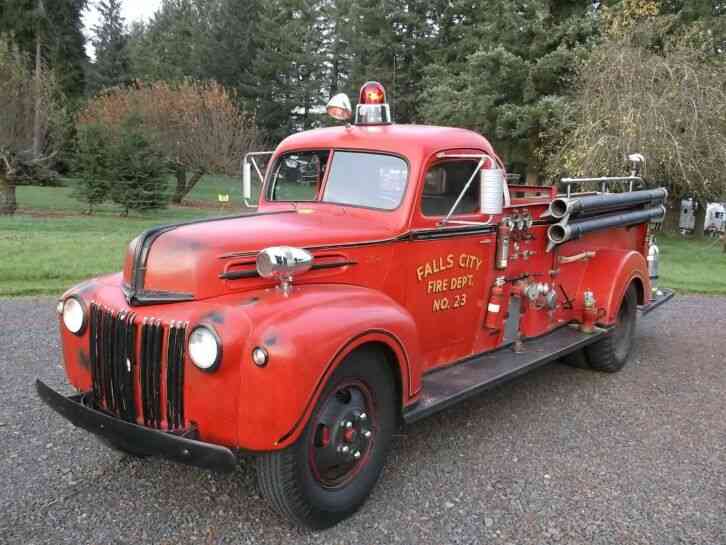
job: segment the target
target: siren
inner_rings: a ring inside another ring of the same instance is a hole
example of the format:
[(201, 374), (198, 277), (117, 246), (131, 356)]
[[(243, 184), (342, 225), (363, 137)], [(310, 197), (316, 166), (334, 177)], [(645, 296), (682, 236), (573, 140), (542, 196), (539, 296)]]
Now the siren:
[(370, 81), (363, 84), (359, 93), (359, 100), (356, 108), (355, 125), (383, 125), (392, 123), (391, 118), (390, 109), (386, 99), (386, 93), (383, 85), (375, 81)]

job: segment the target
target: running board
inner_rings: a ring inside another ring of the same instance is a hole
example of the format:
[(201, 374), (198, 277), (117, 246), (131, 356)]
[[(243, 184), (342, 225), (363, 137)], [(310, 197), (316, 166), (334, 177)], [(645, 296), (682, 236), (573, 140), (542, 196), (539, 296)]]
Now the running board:
[(524, 342), (522, 352), (515, 353), (510, 345), (423, 376), (423, 386), (420, 400), (414, 405), (404, 410), (404, 421), (408, 424), (424, 418), (480, 393), (524, 374), (529, 371), (558, 359), (598, 340), (608, 331), (598, 328), (591, 334), (587, 334), (572, 326), (564, 326), (548, 334)]
[(638, 307), (642, 315), (644, 316), (670, 300), (674, 295), (674, 291), (670, 289), (665, 288), (661, 288), (654, 299), (645, 305), (641, 305)]

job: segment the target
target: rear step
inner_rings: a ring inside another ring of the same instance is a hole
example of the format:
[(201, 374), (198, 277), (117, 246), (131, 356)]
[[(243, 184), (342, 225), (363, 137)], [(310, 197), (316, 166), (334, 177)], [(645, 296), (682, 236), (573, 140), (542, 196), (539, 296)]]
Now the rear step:
[(664, 288), (660, 288), (655, 298), (650, 302), (644, 305), (639, 305), (639, 309), (644, 316), (668, 301), (674, 296), (674, 291), (670, 289)]
[(421, 399), (413, 406), (404, 411), (404, 422), (411, 423), (447, 408), (454, 404), (562, 357), (596, 341), (608, 331), (599, 328), (592, 334), (583, 333), (572, 326), (564, 326), (546, 335), (524, 342), (522, 353), (515, 353), (510, 345), (424, 376)]

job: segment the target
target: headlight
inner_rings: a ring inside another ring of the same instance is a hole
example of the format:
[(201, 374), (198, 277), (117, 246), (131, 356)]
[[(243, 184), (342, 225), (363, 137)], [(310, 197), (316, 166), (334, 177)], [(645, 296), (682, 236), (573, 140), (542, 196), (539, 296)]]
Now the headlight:
[(79, 335), (82, 333), (85, 325), (85, 310), (83, 304), (75, 297), (68, 297), (63, 304), (62, 316), (64, 324), (68, 330), (74, 334)]
[(216, 332), (207, 326), (199, 326), (194, 329), (190, 335), (188, 345), (190, 358), (197, 367), (205, 371), (211, 371), (217, 367), (221, 358), (222, 349), (220, 340)]

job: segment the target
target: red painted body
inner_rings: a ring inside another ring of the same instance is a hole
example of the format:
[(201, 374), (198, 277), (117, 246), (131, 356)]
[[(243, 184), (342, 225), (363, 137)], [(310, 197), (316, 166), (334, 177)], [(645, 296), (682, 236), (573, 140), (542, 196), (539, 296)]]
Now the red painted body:
[[(522, 296), (521, 337), (537, 337), (567, 322), (583, 320), (583, 292), (592, 290), (597, 301), (599, 325), (613, 324), (623, 294), (632, 281), (637, 283), (641, 304), (650, 292), (645, 254), (647, 225), (613, 229), (585, 236), (546, 253), (546, 224), (537, 222), (555, 193), (548, 188), (512, 187), (512, 206), (491, 219), (479, 214), (457, 215), (456, 220), (487, 221), (496, 226), (502, 218), (527, 211), (536, 222), (526, 233), (513, 233), (507, 269), (495, 269), (496, 231), (452, 235), (462, 226), (439, 226), (439, 218), (425, 217), (419, 207), (426, 171), (440, 160), (439, 153), (495, 153), (487, 140), (476, 133), (459, 129), (394, 125), (321, 129), (293, 135), (278, 145), (270, 164), (284, 152), (308, 150), (353, 150), (378, 151), (403, 157), (408, 164), (408, 184), (400, 207), (387, 211), (318, 202), (291, 204), (260, 199), (257, 215), (180, 226), (161, 233), (150, 245), (143, 284), (146, 291), (191, 293), (192, 301), (130, 307), (121, 288), (132, 281), (135, 241), (131, 242), (123, 272), (90, 281), (69, 291), (88, 303), (94, 301), (115, 310), (132, 310), (140, 319), (147, 318), (212, 325), (222, 339), (223, 358), (216, 372), (202, 372), (186, 357), (184, 391), (186, 422), (196, 424), (200, 440), (252, 451), (267, 451), (286, 447), (297, 439), (328, 376), (353, 349), (371, 342), (382, 348), (398, 376), (402, 408), (416, 402), (424, 373), (500, 346), (504, 337), (503, 319), (512, 292), (531, 282), (549, 283), (558, 295), (556, 308), (544, 308)], [(315, 263), (339, 265), (308, 272), (295, 279), (293, 291), (286, 296), (273, 281), (253, 276), (235, 279), (219, 278), (228, 273), (254, 273), (256, 252), (274, 244), (307, 248), (315, 257)], [(77, 338), (61, 324), (64, 361), (69, 381), (81, 391), (91, 390), (88, 330)], [(254, 366), (250, 353), (259, 345), (269, 352), (268, 366)], [(486, 326), (488, 304), (494, 297), (503, 315)], [(557, 259), (585, 252), (596, 252), (590, 259), (560, 265)], [(494, 289), (496, 278), (519, 279)]]

